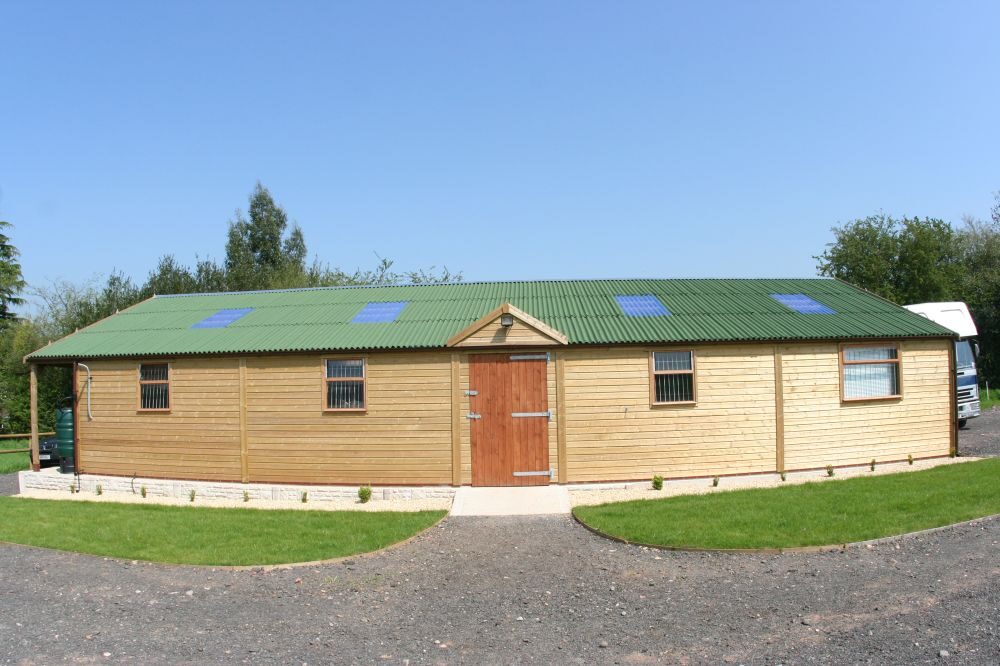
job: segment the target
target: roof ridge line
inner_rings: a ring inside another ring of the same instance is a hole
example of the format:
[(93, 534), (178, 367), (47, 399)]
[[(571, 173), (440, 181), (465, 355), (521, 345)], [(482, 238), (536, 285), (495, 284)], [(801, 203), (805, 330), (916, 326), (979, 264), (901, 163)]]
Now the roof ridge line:
[(437, 283), (396, 283), (376, 285), (340, 285), (316, 287), (300, 287), (281, 289), (271, 289), (213, 292), (200, 292), (169, 294), (154, 294), (151, 298), (177, 298), (195, 296), (217, 296), (317, 291), (380, 289), (396, 288), (445, 287), (476, 285), (495, 285), (508, 284), (513, 285), (567, 283), (649, 282), (712, 281), (734, 282), (739, 281), (836, 281), (838, 279), (820, 276), (806, 277), (676, 277), (670, 278), (652, 277), (604, 278), (556, 278), (532, 280), (483, 280)]

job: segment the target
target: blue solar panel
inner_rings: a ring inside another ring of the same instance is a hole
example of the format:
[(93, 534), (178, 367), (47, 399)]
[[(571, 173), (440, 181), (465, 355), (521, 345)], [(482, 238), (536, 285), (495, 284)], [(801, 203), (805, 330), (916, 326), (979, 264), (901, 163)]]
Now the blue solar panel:
[(370, 302), (364, 306), (360, 312), (353, 318), (352, 323), (387, 323), (395, 321), (399, 315), (407, 305), (409, 301), (401, 301), (399, 302)]
[(670, 312), (655, 295), (618, 295), (614, 297), (625, 315), (634, 317), (671, 316)]
[(192, 325), (191, 328), (224, 328), (253, 311), (253, 308), (243, 308), (239, 309), (222, 309), (210, 316)]
[(803, 294), (770, 294), (771, 297), (783, 305), (801, 314), (836, 314), (835, 310)]

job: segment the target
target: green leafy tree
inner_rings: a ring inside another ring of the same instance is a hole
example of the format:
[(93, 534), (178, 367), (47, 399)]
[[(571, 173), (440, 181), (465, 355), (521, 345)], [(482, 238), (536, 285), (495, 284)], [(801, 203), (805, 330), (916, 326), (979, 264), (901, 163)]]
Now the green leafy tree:
[(4, 231), (13, 227), (7, 221), (0, 221), (0, 322), (9, 321), (17, 317), (11, 308), (20, 306), (24, 304), (24, 299), (19, 296), (26, 286), (18, 260), (19, 252)]
[[(30, 429), (29, 368), (23, 362), (23, 356), (47, 344), (46, 334), (37, 323), (29, 320), (19, 320), (10, 324), (0, 336), (0, 432), (15, 433), (27, 433)], [(71, 392), (71, 374), (66, 368), (39, 366), (38, 382), (39, 427), (43, 432), (54, 428), (55, 409), (59, 402)]]
[(960, 247), (957, 235), (949, 224), (939, 219), (923, 218), (905, 218), (898, 220), (882, 214), (850, 222), (833, 230), (835, 240), (822, 255), (816, 257), (820, 274), (841, 279), (901, 304), (943, 300), (955, 294), (959, 289), (963, 272), (959, 258)]
[(258, 182), (250, 196), (247, 218), (238, 210), (235, 218), (229, 225), (225, 265), (227, 282), (231, 290), (245, 290), (295, 286), (305, 274), (306, 245), (301, 229), (295, 224), (289, 230), (287, 214), (274, 200), (269, 191)]

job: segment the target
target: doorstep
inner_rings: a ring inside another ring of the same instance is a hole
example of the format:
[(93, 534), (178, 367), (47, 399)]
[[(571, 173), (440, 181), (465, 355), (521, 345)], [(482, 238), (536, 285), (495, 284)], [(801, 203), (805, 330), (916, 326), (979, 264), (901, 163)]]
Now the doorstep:
[(534, 515), (564, 515), (570, 513), (570, 503), (568, 489), (564, 486), (551, 485), (530, 487), (462, 487), (457, 490), (450, 514), (452, 516), (511, 516)]

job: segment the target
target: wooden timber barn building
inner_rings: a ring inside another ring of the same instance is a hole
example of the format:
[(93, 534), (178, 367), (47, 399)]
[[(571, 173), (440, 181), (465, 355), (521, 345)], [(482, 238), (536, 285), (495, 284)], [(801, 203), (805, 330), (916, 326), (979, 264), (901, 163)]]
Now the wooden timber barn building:
[(27, 364), (65, 364), (74, 367), (77, 471), (94, 474), (261, 483), (506, 486), (734, 475), (938, 457), (957, 453), (953, 332), (844, 282), (827, 279), (642, 279), (471, 283), (156, 296), (28, 355)]

